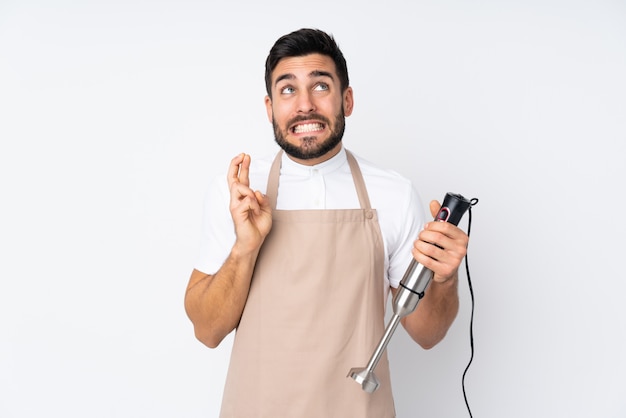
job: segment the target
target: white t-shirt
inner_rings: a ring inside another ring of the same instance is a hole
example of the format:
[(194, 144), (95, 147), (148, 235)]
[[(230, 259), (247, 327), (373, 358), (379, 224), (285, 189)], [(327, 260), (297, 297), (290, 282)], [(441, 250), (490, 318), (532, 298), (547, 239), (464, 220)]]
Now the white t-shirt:
[[(382, 169), (355, 155), (362, 173), (372, 207), (377, 212), (385, 249), (385, 288), (398, 286), (412, 258), (411, 250), (414, 242), (423, 227), (425, 216), (421, 200), (410, 181), (394, 171)], [(354, 209), (360, 206), (344, 148), (338, 154), (329, 160), (314, 166), (306, 166), (296, 163), (283, 152), (276, 209), (287, 210), (320, 209)], [(210, 184), (205, 199), (200, 249), (195, 266), (197, 270), (211, 275), (218, 271), (229, 254), (236, 237), (229, 209), (230, 199), (227, 178), (223, 175), (215, 178)], [(265, 193), (270, 168), (276, 154), (264, 158), (252, 159), (249, 175), (251, 188)]]

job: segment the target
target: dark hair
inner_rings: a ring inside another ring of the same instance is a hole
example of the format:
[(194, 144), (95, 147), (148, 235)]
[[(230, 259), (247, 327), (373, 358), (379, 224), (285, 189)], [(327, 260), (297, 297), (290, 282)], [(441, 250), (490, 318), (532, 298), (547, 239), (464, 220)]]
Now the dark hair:
[(318, 29), (312, 29), (304, 28), (280, 37), (271, 49), (266, 60), (265, 69), (265, 81), (267, 93), (271, 97), (271, 79), (272, 73), (282, 58), (298, 57), (316, 53), (328, 56), (334, 61), (338, 78), (339, 78), (341, 90), (344, 91), (349, 85), (348, 71), (346, 61), (340, 49), (332, 36)]

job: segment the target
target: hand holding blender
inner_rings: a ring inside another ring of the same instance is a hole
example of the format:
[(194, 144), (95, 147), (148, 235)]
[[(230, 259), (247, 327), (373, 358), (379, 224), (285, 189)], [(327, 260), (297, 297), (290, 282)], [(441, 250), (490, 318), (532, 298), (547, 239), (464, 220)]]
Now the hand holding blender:
[[(373, 353), (368, 364), (365, 368), (354, 368), (350, 370), (348, 376), (352, 377), (357, 383), (361, 384), (364, 391), (372, 394), (378, 387), (380, 383), (373, 372), (401, 319), (414, 311), (424, 294), (425, 290), (433, 276), (433, 272), (413, 259), (409, 265), (401, 281), (392, 303), (394, 314), (384, 333), (383, 337)], [(457, 194), (447, 193), (440, 209), (435, 217), (435, 221), (448, 222), (457, 225), (466, 211), (472, 206), (473, 202)]]

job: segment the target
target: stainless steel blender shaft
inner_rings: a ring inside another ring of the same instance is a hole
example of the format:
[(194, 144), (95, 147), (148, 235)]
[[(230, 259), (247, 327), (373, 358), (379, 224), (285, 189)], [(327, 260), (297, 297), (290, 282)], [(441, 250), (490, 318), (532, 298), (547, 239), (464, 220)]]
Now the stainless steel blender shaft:
[[(374, 352), (366, 368), (352, 368), (348, 375), (361, 385), (364, 391), (371, 393), (378, 388), (379, 382), (375, 375), (374, 370), (399, 323), (403, 317), (413, 312), (424, 295), (425, 290), (433, 276), (433, 272), (412, 259), (400, 283), (393, 299), (393, 307), (394, 315), (389, 323), (381, 340)], [(477, 199), (468, 200), (458, 194), (447, 193), (438, 213), (435, 217), (435, 221), (448, 222), (457, 225), (465, 212), (472, 205), (476, 203)]]
[(375, 375), (374, 370), (380, 359), (401, 319), (399, 315), (394, 315), (388, 325), (382, 338), (372, 355), (370, 360), (365, 368), (352, 368), (349, 373), (349, 376), (353, 378), (357, 383), (361, 384), (364, 391), (371, 393), (375, 391), (379, 386), (379, 382)]
[(393, 300), (393, 306), (394, 314), (386, 328), (384, 333), (378, 345), (371, 356), (370, 360), (365, 368), (355, 368), (351, 369), (348, 375), (354, 379), (357, 383), (361, 384), (364, 391), (371, 393), (375, 391), (379, 386), (379, 382), (375, 375), (374, 370), (402, 318), (414, 311), (419, 301), (424, 296), (424, 291), (432, 277), (433, 272), (413, 260), (407, 269)]

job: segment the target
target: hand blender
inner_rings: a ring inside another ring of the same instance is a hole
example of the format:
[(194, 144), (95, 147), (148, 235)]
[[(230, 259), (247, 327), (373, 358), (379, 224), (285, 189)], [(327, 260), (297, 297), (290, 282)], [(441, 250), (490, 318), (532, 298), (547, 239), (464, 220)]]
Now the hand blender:
[[(369, 362), (365, 368), (352, 368), (349, 372), (348, 376), (353, 378), (357, 383), (361, 384), (364, 391), (372, 393), (378, 388), (379, 382), (375, 375), (374, 370), (391, 338), (401, 319), (414, 311), (423, 296), (425, 290), (433, 276), (433, 272), (412, 259), (400, 283), (392, 303), (394, 314), (390, 322), (387, 326), (381, 340), (372, 355)], [(458, 194), (447, 193), (440, 209), (434, 221), (448, 222), (457, 225), (468, 208), (472, 205), (471, 201)]]

